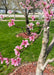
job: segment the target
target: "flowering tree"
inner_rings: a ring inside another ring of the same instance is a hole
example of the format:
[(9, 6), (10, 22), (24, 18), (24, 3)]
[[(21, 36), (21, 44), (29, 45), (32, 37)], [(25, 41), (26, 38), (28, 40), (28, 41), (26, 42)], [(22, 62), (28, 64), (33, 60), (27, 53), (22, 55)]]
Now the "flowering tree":
[[(53, 11), (51, 11), (52, 9), (53, 3), (54, 5), (54, 0), (49, 0), (51, 1), (47, 0), (47, 1), (40, 0), (39, 3), (39, 5), (42, 9), (44, 13), (44, 22), (43, 27), (39, 35), (37, 36), (39, 37), (43, 29), (43, 33), (42, 46), (41, 51), (39, 57), (37, 65), (36, 74), (37, 75), (43, 75), (43, 72), (46, 67), (48, 63), (50, 63), (54, 61), (54, 58), (46, 60), (47, 58), (47, 57), (51, 51), (54, 45), (54, 36), (50, 44), (49, 45), (48, 47), (49, 37), (49, 26), (51, 19), (53, 16)], [(18, 66), (19, 65), (21, 61), (20, 54), (21, 50), (28, 47), (31, 43), (28, 42), (28, 40), (22, 40), (22, 42), (20, 46), (17, 45), (14, 50), (15, 52), (16, 57), (15, 58), (7, 59), (9, 58), (4, 58), (1, 54), (0, 52), (0, 55), (1, 65), (5, 59), (5, 63), (8, 64), (9, 64), (9, 61), (11, 61), (11, 64), (15, 66)], [(30, 41), (34, 42), (37, 37), (36, 36), (37, 34), (36, 33), (32, 33), (29, 38), (29, 42)], [(11, 19), (8, 24), (9, 28), (10, 27), (14, 25), (15, 25), (14, 21), (15, 20)], [(30, 30), (33, 29), (34, 24), (32, 23), (28, 24), (27, 26)], [(30, 3), (30, 0), (26, 0), (28, 6)], [(36, 16), (32, 16), (32, 20), (34, 20), (34, 17)], [(38, 25), (41, 23), (37, 22), (35, 23)], [(27, 8), (31, 8), (29, 6), (24, 7)], [(33, 0), (34, 2), (37, 0)], [(20, 2), (20, 4), (21, 4), (21, 3)]]
[[(19, 10), (20, 10), (25, 17), (26, 23), (27, 24), (25, 25), (29, 24), (29, 20), (28, 15), (29, 17), (29, 11), (34, 9), (35, 8), (39, 7), (37, 6), (39, 5), (35, 5), (38, 3), (36, 3), (32, 0), (27, 0), (29, 1), (25, 0), (15, 0), (17, 1), (13, 0), (11, 1), (14, 1), (15, 5), (17, 5)], [(30, 29), (26, 26), (26, 28), (27, 35), (30, 35), (31, 34)], [(34, 16), (30, 17), (34, 19), (32, 20), (35, 20), (35, 17)], [(38, 0), (35, 1), (37, 2)], [(23, 10), (24, 8), (24, 12)], [(34, 3), (35, 3), (35, 4), (34, 4)]]

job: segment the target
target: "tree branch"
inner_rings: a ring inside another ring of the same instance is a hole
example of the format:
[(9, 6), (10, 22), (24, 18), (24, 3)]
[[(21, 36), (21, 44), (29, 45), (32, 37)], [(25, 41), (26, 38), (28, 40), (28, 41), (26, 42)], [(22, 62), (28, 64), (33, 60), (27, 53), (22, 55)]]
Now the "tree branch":
[(19, 9), (22, 13), (25, 17), (25, 15), (23, 11), (20, 6), (19, 1), (17, 1), (17, 4)]
[(47, 57), (48, 55), (52, 49), (54, 45), (54, 36), (48, 48), (46, 54), (47, 52)]
[(50, 59), (49, 59), (45, 62), (44, 66), (41, 67), (41, 70), (44, 70), (46, 67), (48, 63), (54, 62), (54, 58)]

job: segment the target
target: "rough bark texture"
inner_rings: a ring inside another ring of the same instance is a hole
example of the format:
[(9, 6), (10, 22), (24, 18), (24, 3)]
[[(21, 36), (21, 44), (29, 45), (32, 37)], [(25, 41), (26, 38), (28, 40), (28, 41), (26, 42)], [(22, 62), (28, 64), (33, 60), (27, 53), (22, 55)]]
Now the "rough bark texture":
[[(25, 9), (25, 12), (26, 24), (27, 25), (29, 24), (28, 13), (27, 14), (27, 9)], [(27, 27), (26, 28), (27, 35), (30, 35), (31, 33), (29, 28)]]
[(49, 38), (49, 30), (46, 28), (50, 26), (49, 25), (50, 22), (46, 23), (45, 22), (43, 26), (44, 30), (43, 33), (42, 46), (41, 52), (39, 57), (37, 67), (36, 71), (36, 75), (43, 75), (43, 73), (42, 66), (43, 66), (45, 62), (47, 57), (46, 54), (48, 44)]

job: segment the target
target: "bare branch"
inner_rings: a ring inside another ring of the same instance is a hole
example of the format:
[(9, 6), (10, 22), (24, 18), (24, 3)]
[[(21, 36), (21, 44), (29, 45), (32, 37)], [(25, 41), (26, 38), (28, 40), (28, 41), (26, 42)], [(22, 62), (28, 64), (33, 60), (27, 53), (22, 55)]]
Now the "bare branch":
[(25, 16), (25, 15), (21, 7), (20, 6), (19, 1), (15, 0), (18, 2), (16, 2), (20, 11), (22, 12), (24, 16)]
[(54, 45), (54, 36), (47, 50), (47, 57), (48, 55), (52, 49)]
[(45, 62), (44, 66), (41, 67), (41, 68), (43, 71), (46, 67), (48, 63), (54, 62), (54, 58), (50, 59), (49, 59)]

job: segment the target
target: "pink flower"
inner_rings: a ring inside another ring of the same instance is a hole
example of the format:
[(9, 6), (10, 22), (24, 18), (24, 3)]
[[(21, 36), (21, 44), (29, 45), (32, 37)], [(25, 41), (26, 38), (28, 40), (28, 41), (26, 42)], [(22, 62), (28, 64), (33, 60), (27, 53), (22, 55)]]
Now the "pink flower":
[(17, 60), (18, 64), (20, 64), (21, 60), (22, 59), (18, 57)]
[(29, 44), (28, 41), (29, 40), (23, 40), (21, 44), (21, 45), (25, 45), (26, 48)]
[(50, 0), (52, 1), (49, 3), (54, 4), (54, 0)]
[(37, 25), (41, 24), (39, 23), (41, 22), (36, 22)]
[(33, 28), (34, 24), (32, 23), (30, 23), (26, 26), (31, 30), (33, 30)]
[(13, 11), (9, 10), (8, 13), (11, 14), (12, 12)]
[(47, 4), (44, 0), (43, 5), (45, 6)]
[(20, 56), (20, 52), (15, 49), (14, 48), (15, 54), (15, 55)]
[(16, 20), (12, 19), (11, 18), (11, 22), (14, 22)]
[(47, 5), (46, 8), (49, 9), (50, 7), (50, 5)]
[(11, 58), (11, 65), (14, 65), (14, 58)]
[(21, 58), (17, 57), (19, 58), (15, 59), (11, 58), (11, 65), (18, 66), (20, 64), (21, 60)]
[(15, 66), (18, 66), (18, 63), (16, 59), (11, 58), (11, 64)]
[(24, 48), (20, 45), (21, 46), (16, 46), (15, 48), (19, 50), (23, 49)]
[(26, 5), (29, 5), (30, 1), (31, 0), (26, 0)]
[(10, 22), (8, 22), (8, 26), (11, 27), (12, 25), (12, 23)]
[(49, 12), (44, 9), (43, 10), (45, 18), (45, 22), (46, 20), (47, 22), (51, 20), (51, 16)]
[(21, 2), (18, 4), (22, 5), (24, 3)]
[(31, 18), (32, 20), (33, 22), (35, 20), (35, 16), (33, 14)]
[(0, 15), (0, 18), (3, 19), (5, 17), (2, 15)]
[(24, 4), (22, 4), (23, 8), (26, 8), (26, 5)]
[(7, 58), (5, 58), (3, 59), (7, 61), (5, 62), (8, 66), (9, 62), (9, 59)]
[(47, 27), (48, 30), (50, 27)]
[(35, 33), (31, 33), (32, 36), (36, 37), (37, 34)]
[(3, 64), (4, 59), (5, 58), (1, 57), (0, 56), (1, 64)]
[(9, 23), (8, 21), (8, 26), (10, 27), (14, 25), (15, 25), (14, 20), (15, 19), (11, 19)]
[(45, 20), (47, 22), (48, 22), (52, 19), (50, 17), (46, 17)]
[(30, 36), (29, 39), (30, 41), (34, 41), (35, 37), (34, 36)]
[(32, 26), (34, 26), (34, 24), (32, 23), (29, 24)]

